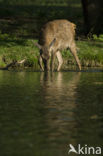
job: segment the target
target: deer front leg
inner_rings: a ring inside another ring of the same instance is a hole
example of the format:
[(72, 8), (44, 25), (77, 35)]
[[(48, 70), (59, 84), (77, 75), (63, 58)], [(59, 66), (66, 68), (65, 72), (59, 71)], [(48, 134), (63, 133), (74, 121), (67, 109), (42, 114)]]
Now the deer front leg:
[(74, 57), (76, 61), (79, 68), (79, 70), (81, 70), (81, 66), (80, 61), (77, 55), (76, 47), (75, 43), (72, 43), (69, 48), (70, 48), (70, 50)]
[(41, 55), (39, 56), (39, 60), (38, 60), (41, 70), (44, 71), (44, 68), (42, 64), (43, 61)]
[(51, 58), (51, 71), (54, 71), (54, 66), (56, 54), (54, 53), (52, 53)]
[(57, 71), (59, 71), (60, 70), (63, 63), (62, 55), (61, 55), (60, 51), (57, 51), (56, 55), (58, 60), (59, 65), (58, 66)]
[(50, 59), (49, 59), (47, 60), (46, 61), (46, 71), (50, 71)]

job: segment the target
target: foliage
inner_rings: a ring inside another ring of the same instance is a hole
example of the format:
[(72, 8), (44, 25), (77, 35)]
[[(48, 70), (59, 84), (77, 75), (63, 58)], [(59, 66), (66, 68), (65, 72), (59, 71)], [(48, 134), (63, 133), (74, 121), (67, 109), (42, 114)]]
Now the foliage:
[[(19, 61), (23, 59), (27, 59), (26, 60), (25, 66), (29, 67), (33, 67), (36, 69), (40, 68), (39, 67), (38, 64), (38, 60), (39, 52), (38, 48), (34, 46), (34, 42), (37, 42), (37, 40), (29, 39), (24, 39), (13, 35), (5, 34), (0, 33), (0, 67), (3, 67), (14, 60)], [(99, 40), (101, 40), (103, 36), (101, 35), (98, 41), (94, 35), (94, 41), (87, 40), (85, 41), (81, 41), (81, 40), (76, 42), (78, 49), (79, 47), (78, 53), (82, 66), (90, 67), (91, 66), (99, 66), (103, 65), (103, 45), (101, 41)], [(64, 64), (63, 68), (65, 68), (65, 66), (72, 65), (76, 65), (75, 59), (73, 57), (69, 50), (65, 50), (61, 52), (64, 59)]]
[(99, 37), (95, 34), (94, 33), (93, 38), (95, 41), (102, 41), (103, 43), (103, 34), (100, 34)]
[(14, 34), (18, 36), (27, 37), (38, 37), (38, 35), (39, 31), (43, 24), (44, 24), (48, 21), (55, 19), (67, 19), (73, 22), (77, 25), (77, 32), (79, 35), (82, 31), (83, 33), (83, 17), (82, 13), (81, 0), (57, 0), (17, 0), (2, 0), (2, 1), (0, 4), (0, 29), (3, 33), (7, 33)]

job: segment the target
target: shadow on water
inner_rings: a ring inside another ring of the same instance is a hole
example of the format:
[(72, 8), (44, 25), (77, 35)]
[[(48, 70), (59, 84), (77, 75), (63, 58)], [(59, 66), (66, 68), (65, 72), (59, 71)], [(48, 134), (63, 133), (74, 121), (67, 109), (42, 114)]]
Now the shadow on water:
[(101, 146), (103, 138), (102, 132), (103, 122), (103, 104), (102, 106), (103, 100), (102, 96), (103, 90), (103, 72), (96, 73), (92, 73), (86, 72), (82, 73), (78, 72), (56, 72), (52, 73), (28, 72), (14, 72), (0, 71), (0, 150), (0, 155), (6, 155), (4, 156), (12, 155), (19, 156), (17, 155), (27, 156), (25, 155), (36, 156), (67, 156), (69, 148), (69, 144), (76, 146), (80, 143), (82, 145), (86, 144), (93, 146)]

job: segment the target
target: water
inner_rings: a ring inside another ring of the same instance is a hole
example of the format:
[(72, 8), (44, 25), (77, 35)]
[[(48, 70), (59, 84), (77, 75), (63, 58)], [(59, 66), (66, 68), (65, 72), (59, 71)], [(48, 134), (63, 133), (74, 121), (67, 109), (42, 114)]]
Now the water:
[[(71, 144), (76, 147), (78, 144), (92, 146), (96, 147), (99, 146), (103, 146), (103, 72), (57, 72), (45, 74), (42, 72), (18, 72), (0, 71), (0, 156), (68, 156), (69, 144)], [(71, 152), (70, 156), (74, 155)]]

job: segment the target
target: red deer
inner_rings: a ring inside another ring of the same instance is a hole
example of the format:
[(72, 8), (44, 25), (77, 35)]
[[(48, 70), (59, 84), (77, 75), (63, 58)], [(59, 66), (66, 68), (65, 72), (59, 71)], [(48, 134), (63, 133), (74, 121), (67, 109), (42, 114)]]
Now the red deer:
[[(45, 26), (41, 29), (40, 38), (39, 36), (39, 41), (36, 45), (40, 50), (40, 52), (39, 63), (42, 70), (50, 70), (50, 56), (51, 58), (51, 69), (53, 72), (54, 68), (54, 62), (56, 56), (58, 60), (58, 66), (57, 71), (59, 71), (62, 65), (63, 61), (62, 56), (60, 52), (62, 50), (67, 49), (69, 48), (74, 57), (79, 68), (81, 71), (81, 65), (78, 57), (77, 54), (75, 40), (75, 31), (76, 25), (67, 20), (63, 19), (61, 20), (57, 20), (51, 21), (44, 25)], [(43, 68), (42, 61), (44, 62), (44, 66)]]

